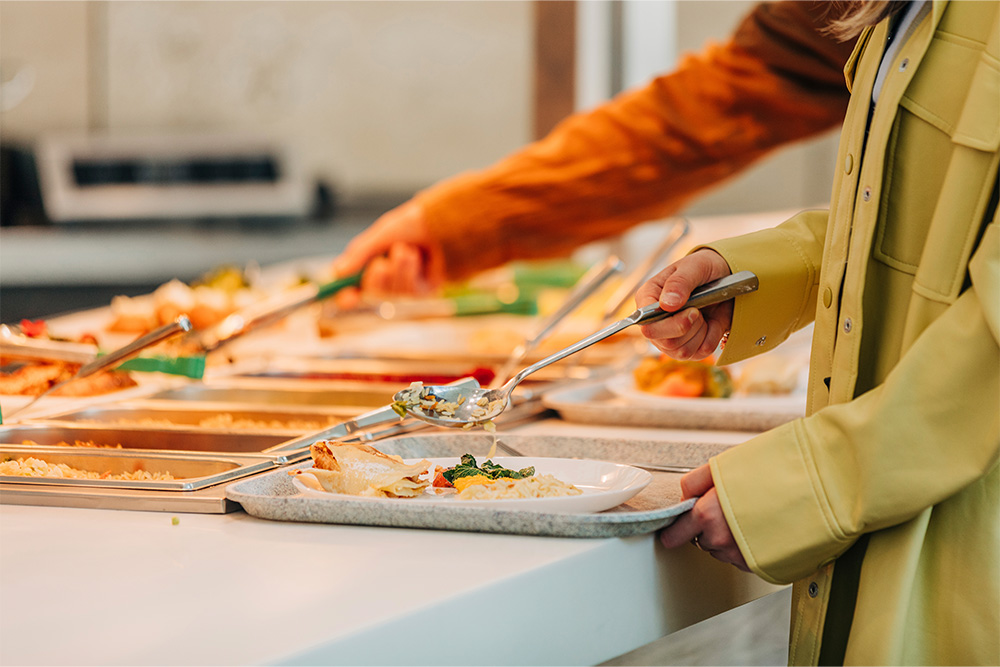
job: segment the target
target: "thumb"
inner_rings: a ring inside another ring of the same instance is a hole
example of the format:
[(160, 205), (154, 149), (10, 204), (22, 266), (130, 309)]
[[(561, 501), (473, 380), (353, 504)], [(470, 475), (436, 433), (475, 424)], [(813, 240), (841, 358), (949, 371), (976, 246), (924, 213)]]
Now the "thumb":
[(675, 270), (665, 277), (659, 298), (660, 307), (669, 312), (675, 312), (685, 304), (694, 290), (698, 287), (730, 273), (728, 265), (722, 257), (712, 250), (704, 249), (695, 252), (675, 264)]
[(680, 483), (683, 499), (705, 495), (704, 494), (715, 485), (711, 474), (711, 470), (709, 464), (705, 464), (696, 468), (682, 477)]

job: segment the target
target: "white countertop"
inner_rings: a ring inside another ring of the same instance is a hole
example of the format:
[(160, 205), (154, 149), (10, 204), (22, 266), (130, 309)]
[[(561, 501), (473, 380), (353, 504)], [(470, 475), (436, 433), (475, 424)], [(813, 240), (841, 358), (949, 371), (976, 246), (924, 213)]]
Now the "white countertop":
[[(0, 505), (0, 665), (76, 664), (115, 665), (162, 664), (532, 664), (599, 664), (780, 588), (719, 563), (689, 546), (667, 552), (651, 535), (626, 538), (578, 539), (276, 522), (257, 519), (242, 512), (216, 515)], [(621, 437), (740, 443), (751, 435), (606, 428)], [(518, 433), (572, 435), (578, 427), (552, 419), (522, 427)], [(605, 429), (587, 426), (589, 437)]]
[(596, 664), (633, 650), (672, 632), (778, 589), (714, 561), (690, 546), (667, 552), (650, 535), (621, 539), (574, 539), (270, 522), (238, 512), (226, 515), (172, 515), (161, 513), (0, 505), (0, 560), (4, 573), (0, 589), (0, 664), (56, 664), (136, 665), (141, 664)]

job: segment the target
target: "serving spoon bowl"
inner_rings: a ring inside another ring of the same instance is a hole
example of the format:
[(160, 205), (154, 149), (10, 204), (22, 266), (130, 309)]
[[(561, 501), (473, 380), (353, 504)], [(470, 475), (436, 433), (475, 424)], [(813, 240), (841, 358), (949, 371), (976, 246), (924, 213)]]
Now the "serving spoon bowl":
[(673, 313), (660, 309), (657, 302), (636, 310), (628, 316), (521, 370), (500, 387), (495, 389), (460, 387), (416, 383), (394, 394), (394, 405), (398, 411), (433, 425), (465, 428), (490, 422), (497, 417), (509, 406), (512, 392), (525, 378), (538, 370), (578, 352), (631, 326), (656, 322), (692, 307), (700, 308), (722, 302), (757, 290), (759, 284), (757, 276), (749, 271), (741, 271), (703, 285), (694, 290), (685, 305)]

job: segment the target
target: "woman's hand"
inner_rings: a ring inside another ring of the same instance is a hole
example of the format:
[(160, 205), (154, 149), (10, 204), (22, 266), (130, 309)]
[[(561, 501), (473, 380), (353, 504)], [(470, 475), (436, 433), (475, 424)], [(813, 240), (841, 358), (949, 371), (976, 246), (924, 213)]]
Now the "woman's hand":
[[(435, 292), (444, 282), (444, 266), (443, 253), (439, 245), (431, 236), (421, 207), (411, 200), (385, 213), (368, 228), (352, 240), (341, 255), (333, 261), (333, 270), (336, 276), (346, 276), (365, 268), (361, 284), (361, 291), (382, 296), (391, 295), (427, 295)], [(350, 301), (352, 294), (339, 298), (337, 302)]]
[[(682, 360), (707, 358), (715, 351), (724, 333), (728, 332), (732, 323), (733, 301), (729, 300), (701, 309), (691, 308), (672, 317), (639, 327), (641, 332), (657, 348), (672, 358)], [(701, 249), (679, 260), (656, 275), (641, 287), (636, 294), (636, 303), (639, 308), (658, 301), (661, 308), (669, 312), (675, 312), (687, 301), (692, 291), (699, 286), (731, 274), (728, 264), (718, 253), (708, 249)]]
[(659, 539), (666, 548), (673, 548), (691, 542), (718, 560), (731, 564), (743, 571), (750, 571), (737, 545), (723, 513), (714, 485), (709, 465), (705, 464), (685, 475), (681, 480), (682, 498), (699, 497), (694, 506), (690, 511), (683, 514), (673, 523), (659, 533)]

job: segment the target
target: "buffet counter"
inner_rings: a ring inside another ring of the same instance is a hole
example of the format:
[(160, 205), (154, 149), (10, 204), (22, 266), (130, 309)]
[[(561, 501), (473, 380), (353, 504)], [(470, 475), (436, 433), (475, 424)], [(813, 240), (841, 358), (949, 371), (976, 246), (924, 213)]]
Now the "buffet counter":
[[(561, 532), (545, 529), (570, 520), (562, 513), (534, 509), (532, 530), (514, 528), (515, 517), (532, 511), (492, 506), (480, 513), (424, 505), (424, 528), (400, 527), (398, 509), (384, 512), (389, 522), (345, 520), (349, 500), (272, 497), (305, 513), (264, 518), (235, 489), (270, 479), (291, 488), (286, 466), (307, 465), (299, 436), (310, 443), (332, 426), (292, 426), (306, 418), (342, 421), (390, 402), (406, 373), (454, 372), (462, 378), (501, 364), (537, 323), (504, 310), (488, 315), (376, 322), (352, 327), (339, 315), (333, 336), (323, 331), (321, 310), (301, 310), (281, 324), (234, 342), (200, 380), (143, 372), (132, 389), (82, 399), (51, 397), (40, 403), (33, 434), (8, 419), (29, 395), (3, 396), (7, 452), (34, 447), (55, 462), (64, 456), (104, 455), (145, 476), (160, 449), (197, 463), (208, 454), (249, 457), (269, 469), (189, 494), (212, 492), (218, 506), (136, 505), (133, 500), (162, 482), (118, 486), (118, 504), (104, 505), (85, 493), (86, 480), (66, 479), (55, 502), (44, 491), (59, 484), (3, 479), (0, 503), (0, 665), (82, 664), (389, 664), (424, 665), (771, 664), (783, 662), (787, 636), (787, 590), (714, 560), (691, 545), (669, 551), (660, 546), (653, 532), (687, 509), (679, 494), (679, 471), (660, 471), (625, 500), (577, 514), (583, 522), (633, 522), (632, 532)], [(702, 400), (644, 395), (632, 386), (631, 362), (649, 350), (642, 338), (622, 337), (605, 349), (594, 348), (551, 377), (536, 376), (545, 393), (523, 396), (531, 419), (497, 421), (500, 439), (533, 438), (553, 453), (528, 453), (551, 460), (691, 466), (805, 410), (801, 397), (750, 396)], [(108, 350), (133, 338), (109, 325), (123, 314), (108, 306), (51, 320), (51, 333), (69, 337), (96, 331)], [(328, 256), (270, 267), (262, 284), (283, 290), (307, 265), (316, 273), (330, 264)], [(417, 452), (418, 457), (483, 455), (485, 434), (461, 437), (459, 453)], [(172, 237), (177, 244), (158, 256), (183, 258), (192, 238)], [(86, 262), (67, 263), (63, 280), (85, 280)], [(586, 317), (564, 334), (576, 340), (595, 327)], [(462, 511), (484, 524), (459, 526), (449, 518)], [(228, 420), (224, 426), (201, 421), (209, 407)], [(236, 429), (240, 420), (255, 422), (256, 435)], [(115, 245), (134, 267), (144, 258)], [(403, 448), (402, 435), (375, 440)]]
[[(0, 587), (0, 662), (4, 664), (465, 664), (599, 664), (639, 648), (669, 634), (781, 589), (717, 562), (690, 546), (667, 552), (651, 535), (604, 539), (577, 539), (264, 521), (240, 512), (223, 515), (184, 514), (2, 505), (0, 509), (0, 560), (5, 572)], [(540, 434), (563, 432), (559, 420), (544, 420), (518, 431)]]

